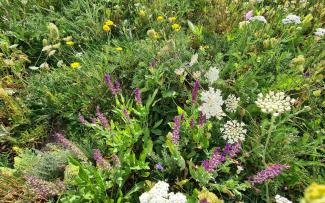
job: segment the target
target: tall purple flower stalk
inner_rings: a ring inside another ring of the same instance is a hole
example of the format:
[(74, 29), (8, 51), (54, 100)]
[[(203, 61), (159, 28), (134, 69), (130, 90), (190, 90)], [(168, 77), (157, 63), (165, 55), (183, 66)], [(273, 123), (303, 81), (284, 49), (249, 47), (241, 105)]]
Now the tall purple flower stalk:
[(121, 89), (120, 88), (120, 83), (117, 81), (114, 82), (116, 83), (113, 83), (109, 74), (105, 74), (104, 78), (107, 85), (109, 89), (113, 95), (117, 95)]
[(123, 109), (123, 111), (122, 111), (125, 117), (126, 117), (129, 121), (130, 117), (129, 113), (127, 109)]
[(250, 181), (253, 185), (255, 184), (259, 184), (271, 179), (281, 174), (284, 169), (287, 169), (291, 166), (279, 164), (274, 164), (259, 172), (255, 175), (251, 177), (250, 176)]
[(201, 129), (204, 125), (206, 118), (207, 117), (203, 114), (204, 113), (200, 111), (199, 114), (199, 119), (198, 124), (199, 122), (199, 127), (201, 127)]
[(93, 157), (96, 162), (97, 167), (98, 167), (105, 170), (110, 170), (111, 168), (111, 166), (109, 162), (105, 159), (103, 157), (99, 149), (94, 149), (93, 152)]
[(172, 140), (173, 144), (177, 144), (179, 143), (180, 135), (181, 120), (179, 116), (175, 116), (174, 119), (174, 123), (172, 135)]
[(101, 123), (104, 129), (105, 128), (109, 128), (109, 124), (107, 119), (104, 114), (100, 111), (100, 107), (98, 105), (96, 108), (96, 115), (99, 120)]
[(135, 94), (135, 99), (138, 104), (142, 104), (141, 94), (141, 90), (139, 88), (135, 88), (134, 92)]
[(84, 125), (88, 124), (88, 122), (81, 113), (80, 115), (79, 113), (79, 119), (80, 123)]
[(195, 122), (193, 118), (190, 120), (190, 128), (193, 128), (195, 124)]
[(83, 152), (73, 143), (64, 137), (64, 135), (60, 133), (56, 133), (55, 136), (56, 139), (58, 143), (62, 144), (65, 148), (72, 152), (76, 157), (83, 161), (87, 161), (87, 158)]
[(200, 84), (199, 86), (199, 82), (197, 79), (194, 83), (193, 89), (192, 92), (192, 104), (195, 104), (197, 100), (199, 88)]
[(211, 159), (202, 161), (202, 165), (205, 169), (205, 170), (209, 172), (213, 172), (218, 166), (226, 160), (227, 156), (231, 157), (229, 158), (234, 158), (240, 152), (241, 148), (241, 147), (240, 143), (233, 144), (235, 145), (226, 144), (222, 152), (219, 147), (215, 148), (215, 149), (211, 157)]
[(31, 190), (36, 193), (39, 197), (45, 200), (57, 195), (61, 193), (65, 190), (65, 186), (63, 182), (61, 181), (51, 182), (40, 179), (34, 176), (26, 176), (24, 177), (28, 186), (30, 186)]

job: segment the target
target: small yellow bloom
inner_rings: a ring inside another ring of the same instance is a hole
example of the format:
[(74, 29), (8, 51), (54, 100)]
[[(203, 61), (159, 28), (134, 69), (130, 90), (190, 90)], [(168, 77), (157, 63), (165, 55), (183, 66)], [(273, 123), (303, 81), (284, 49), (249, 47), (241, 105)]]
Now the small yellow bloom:
[(80, 63), (78, 62), (74, 62), (70, 64), (70, 67), (73, 69), (78, 69), (80, 67)]
[(317, 184), (318, 183), (313, 183), (305, 190), (304, 195), (304, 201), (307, 203), (320, 203), (325, 201), (325, 185)]
[(162, 16), (158, 16), (157, 19), (158, 22), (160, 22), (164, 20), (164, 17)]
[(72, 41), (68, 41), (67, 40), (66, 45), (73, 46), (74, 44), (74, 42)]
[(168, 20), (170, 23), (175, 22), (177, 18), (175, 17), (169, 17)]
[(107, 20), (105, 23), (105, 25), (111, 26), (114, 25), (114, 22), (110, 20)]
[(102, 28), (105, 32), (109, 32), (111, 30), (110, 26), (106, 25), (105, 23)]
[(181, 26), (180, 25), (175, 23), (175, 24), (172, 25), (172, 27), (175, 32), (179, 32), (181, 28)]
[(118, 47), (114, 49), (117, 51), (122, 51), (124, 49), (122, 47)]
[(140, 10), (138, 14), (140, 15), (138, 16), (144, 17), (146, 14), (144, 10)]

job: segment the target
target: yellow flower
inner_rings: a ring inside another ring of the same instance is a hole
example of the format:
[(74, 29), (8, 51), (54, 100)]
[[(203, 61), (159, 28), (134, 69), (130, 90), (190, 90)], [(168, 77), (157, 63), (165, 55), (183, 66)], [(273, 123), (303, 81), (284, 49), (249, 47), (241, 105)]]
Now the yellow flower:
[(304, 197), (304, 201), (302, 202), (311, 203), (318, 203), (325, 202), (325, 185), (317, 184), (318, 183), (313, 183), (305, 190)]
[(122, 47), (118, 47), (114, 49), (117, 51), (122, 51), (124, 49)]
[(105, 23), (105, 25), (111, 26), (114, 25), (114, 22), (110, 20), (107, 20)]
[(223, 203), (224, 201), (219, 199), (214, 193), (210, 192), (206, 189), (204, 188), (198, 195), (199, 200), (202, 201), (200, 200), (205, 200), (210, 203)]
[(105, 23), (102, 28), (105, 32), (109, 32), (111, 30), (110, 26), (106, 25)]
[(138, 14), (140, 15), (138, 16), (144, 17), (146, 14), (144, 10), (140, 10)]
[(73, 46), (74, 44), (74, 42), (72, 41), (68, 41), (67, 40), (66, 45)]
[(175, 24), (172, 25), (173, 30), (176, 32), (180, 31), (181, 27), (180, 25), (175, 23)]
[(160, 22), (164, 20), (164, 17), (162, 16), (158, 16), (157, 19), (158, 22)]
[(80, 63), (78, 62), (74, 62), (70, 64), (70, 67), (73, 69), (78, 69), (80, 67)]
[(175, 22), (177, 18), (175, 17), (169, 17), (168, 20), (170, 23)]

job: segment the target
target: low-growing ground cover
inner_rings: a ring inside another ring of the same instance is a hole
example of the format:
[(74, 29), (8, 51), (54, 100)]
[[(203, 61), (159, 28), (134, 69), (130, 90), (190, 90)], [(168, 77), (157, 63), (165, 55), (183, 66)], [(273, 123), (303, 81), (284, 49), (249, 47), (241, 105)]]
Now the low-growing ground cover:
[(0, 5), (0, 148), (0, 199), (4, 202), (131, 202), (151, 203), (170, 202), (176, 203), (189, 202), (211, 203), (228, 202), (291, 202), (320, 203), (325, 202), (325, 182), (324, 125), (325, 7), (321, 1), (215, 0), (156, 0), (152, 1), (118, 0), (20, 0), (11, 1), (1, 0)]

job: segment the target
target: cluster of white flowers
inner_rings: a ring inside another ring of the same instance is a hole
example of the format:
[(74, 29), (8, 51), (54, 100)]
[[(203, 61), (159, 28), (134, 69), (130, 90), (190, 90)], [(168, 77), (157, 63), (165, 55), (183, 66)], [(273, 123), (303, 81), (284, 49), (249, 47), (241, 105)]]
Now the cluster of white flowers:
[(218, 69), (215, 67), (210, 67), (209, 71), (207, 72), (206, 72), (205, 76), (208, 80), (210, 84), (212, 84), (217, 80), (219, 79), (219, 69)]
[(215, 89), (211, 87), (210, 86), (208, 91), (203, 91), (201, 95), (201, 99), (202, 103), (199, 109), (206, 117), (208, 119), (212, 117), (215, 117), (220, 120), (225, 114), (222, 109), (222, 106), (224, 103), (223, 99), (221, 95), (221, 91), (218, 89), (215, 90)]
[(315, 33), (313, 33), (317, 36), (321, 37), (325, 35), (325, 29), (323, 28), (317, 28)]
[(258, 98), (256, 102), (255, 102), (260, 109), (261, 107), (262, 112), (266, 113), (270, 113), (274, 116), (276, 116), (280, 115), (280, 114), (291, 110), (291, 106), (294, 102), (295, 104), (295, 99), (291, 99), (290, 97), (285, 95), (286, 94), (282, 92), (278, 92), (276, 93), (272, 91), (265, 95), (261, 94), (263, 93), (258, 94)]
[(248, 20), (251, 21), (259, 21), (265, 23), (267, 23), (267, 21), (264, 16), (255, 16), (253, 17), (252, 17)]
[(225, 101), (226, 109), (229, 112), (235, 112), (238, 106), (238, 104), (240, 100), (239, 96), (238, 99), (235, 95), (231, 94), (230, 94)]
[(245, 140), (245, 136), (247, 131), (248, 130), (244, 129), (245, 125), (243, 122), (239, 122), (236, 120), (231, 120), (233, 121), (228, 121), (224, 124), (223, 128), (220, 129), (223, 134), (223, 138), (228, 142), (226, 143), (233, 144), (239, 142), (241, 142)]
[(292, 201), (291, 201), (286, 198), (279, 195), (276, 195), (275, 198), (275, 202), (278, 203), (292, 203)]
[(174, 192), (168, 193), (169, 188), (169, 184), (163, 181), (158, 181), (150, 191), (144, 193), (139, 197), (140, 203), (187, 203), (186, 196), (181, 193), (172, 193)]
[(177, 69), (174, 70), (176, 71), (174, 71), (176, 75), (182, 75), (184, 73), (185, 69), (181, 67)]
[(286, 25), (287, 24), (300, 24), (301, 22), (300, 17), (296, 15), (290, 14), (286, 17), (286, 18), (282, 20), (282, 23)]

